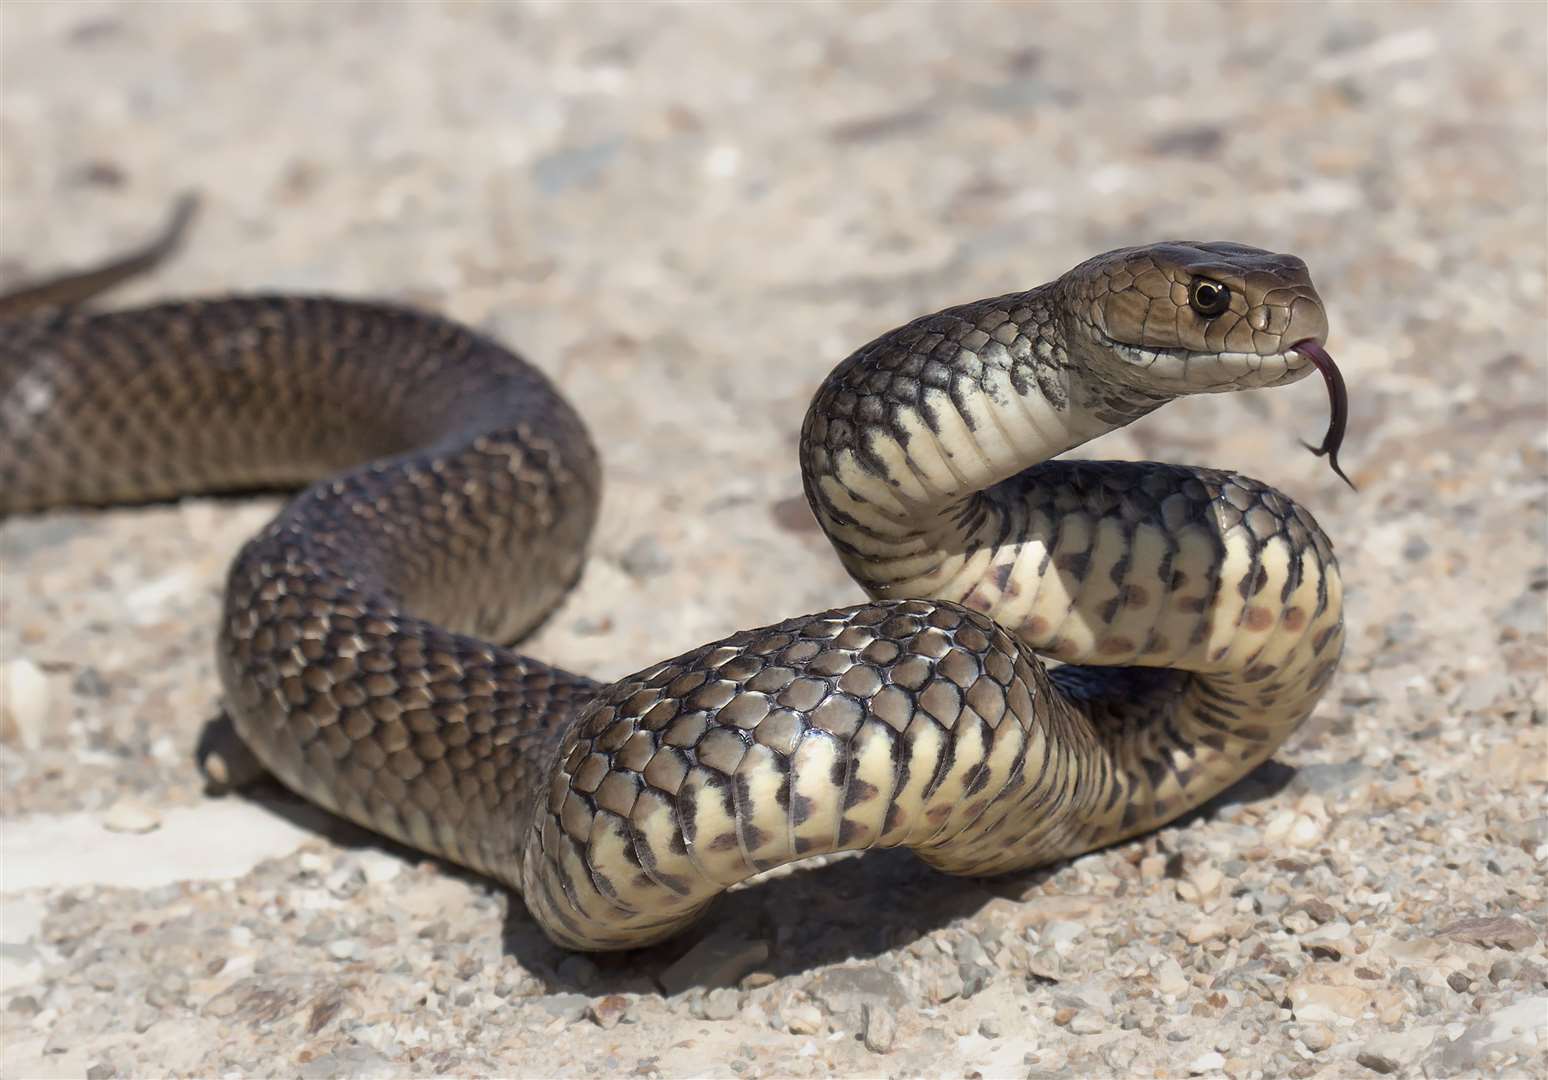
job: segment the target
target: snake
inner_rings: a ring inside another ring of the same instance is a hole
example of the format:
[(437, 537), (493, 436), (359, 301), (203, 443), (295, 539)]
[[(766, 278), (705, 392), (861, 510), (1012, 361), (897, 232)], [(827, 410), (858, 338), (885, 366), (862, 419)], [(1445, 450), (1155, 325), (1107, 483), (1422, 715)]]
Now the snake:
[(1344, 382), (1326, 349), (1326, 311), (1302, 259), (1229, 242), (1166, 242), (1106, 252), (1037, 287), (943, 309), (882, 334), (838, 364), (816, 390), (799, 433), (799, 461), (809, 508), (867, 601), (742, 631), (606, 684), (513, 651), (581, 577), (601, 498), (601, 457), (578, 411), (537, 368), (488, 336), (432, 313), (370, 300), (290, 295), (221, 296), (94, 312), (83, 300), (164, 256), (188, 217), (185, 208), (158, 244), (101, 268), (12, 293), (0, 306), (0, 513), (10, 516), (255, 489), (300, 489), (232, 561), (215, 648), (225, 707), (240, 738), (282, 784), (328, 811), (513, 888), (544, 933), (568, 950), (618, 950), (659, 942), (695, 922), (725, 890), (791, 861), (847, 850), (904, 847), (946, 874), (985, 876), (1043, 866), (1152, 831), (1199, 806), (1265, 761), (1315, 708), (1343, 653), (1343, 586), (1330, 541), (1307, 510), (1275, 488), (1229, 470), (1169, 463), (1063, 459), (1058, 456), (1184, 395), (1281, 387), (1321, 370), (1334, 406), (1324, 452), (1336, 468), (1346, 415)]

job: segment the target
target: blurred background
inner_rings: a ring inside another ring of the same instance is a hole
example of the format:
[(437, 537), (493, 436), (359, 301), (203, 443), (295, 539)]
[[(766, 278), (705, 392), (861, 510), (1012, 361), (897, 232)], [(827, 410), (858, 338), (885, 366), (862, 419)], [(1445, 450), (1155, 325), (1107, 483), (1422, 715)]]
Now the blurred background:
[[(1320, 440), (1328, 405), (1319, 379), (1260, 394), (1186, 400), (1088, 448), (1092, 456), (1147, 457), (1236, 468), (1277, 484), (1315, 510), (1345, 564), (1351, 632), (1344, 672), (1317, 718), (1280, 757), (1299, 765), (1355, 762), (1375, 785), (1418, 777), (1434, 804), (1352, 791), (1343, 862), (1391, 858), (1394, 889), (1433, 904), (1541, 897), (1542, 888), (1473, 868), (1495, 843), (1530, 852), (1542, 769), (1548, 546), (1548, 367), (1545, 363), (1545, 20), (1537, 4), (1110, 4), (10, 3), (0, 6), (0, 282), (90, 263), (153, 234), (179, 192), (198, 191), (204, 206), (183, 253), (114, 301), (265, 289), (397, 298), (438, 309), (495, 333), (552, 375), (594, 428), (607, 464), (605, 511), (590, 570), (573, 599), (529, 647), (547, 660), (612, 678), (728, 632), (859, 598), (809, 519), (794, 448), (809, 395), (832, 365), (877, 334), (927, 310), (1042, 283), (1100, 250), (1163, 239), (1228, 239), (1303, 256), (1326, 302), (1353, 405), (1343, 463), (1361, 490), (1352, 494), (1295, 440)], [(0, 531), (6, 574), (0, 651), (36, 663), (52, 695), (0, 747), (10, 815), (98, 808), (125, 794), (177, 806), (201, 797), (186, 751), (218, 696), (208, 654), (225, 561), (278, 504), (263, 500), (14, 521)], [(1418, 862), (1445, 850), (1461, 861), (1444, 880), (1421, 883)]]
[[(8, 279), (83, 263), (146, 237), (181, 190), (200, 192), (205, 210), (183, 255), (121, 299), (264, 289), (323, 291), (414, 300), (492, 330), (556, 376), (603, 436), (612, 483), (603, 549), (649, 537), (706, 572), (739, 549), (778, 544), (780, 586), (762, 594), (724, 567), (732, 588), (671, 637), (674, 645), (832, 600), (844, 582), (830, 558), (791, 549), (777, 528), (800, 528), (799, 488), (791, 450), (810, 391), (832, 364), (877, 333), (926, 310), (1039, 283), (1107, 248), (1168, 238), (1232, 239), (1305, 257), (1332, 311), (1332, 348), (1352, 383), (1353, 417), (1346, 458), (1375, 496), (1353, 499), (1294, 440), (1319, 434), (1327, 411), (1316, 379), (1275, 395), (1184, 402), (1115, 441), (1112, 452), (1170, 455), (1257, 470), (1315, 501), (1324, 517), (1377, 520), (1383, 480), (1405, 481), (1412, 497), (1434, 483), (1436, 434), (1511, 374), (1486, 373), (1526, 340), (1539, 360), (1543, 291), (1543, 25), (1529, 5), (758, 5), (11, 3), (4, 12), (0, 267)], [(1541, 379), (1522, 362), (1513, 407), (1541, 405)]]

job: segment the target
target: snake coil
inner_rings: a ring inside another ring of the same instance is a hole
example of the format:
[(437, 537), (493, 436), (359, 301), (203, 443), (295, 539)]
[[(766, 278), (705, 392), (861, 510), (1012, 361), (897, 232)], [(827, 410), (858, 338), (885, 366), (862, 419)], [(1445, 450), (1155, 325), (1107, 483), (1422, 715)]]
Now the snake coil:
[(816, 391), (799, 443), (805, 490), (817, 519), (870, 602), (746, 630), (604, 686), (501, 647), (540, 620), (580, 573), (600, 494), (599, 460), (580, 417), (541, 374), (497, 343), (445, 319), (384, 305), (325, 298), (269, 297), (190, 301), (93, 316), (54, 311), (156, 261), (176, 237), (143, 253), (0, 302), (0, 513), (167, 498), (194, 492), (310, 484), (238, 554), (230, 573), (216, 654), (229, 712), (244, 741), (283, 783), (332, 812), (511, 884), (552, 939), (575, 949), (631, 948), (676, 933), (726, 888), (766, 868), (820, 852), (904, 845), (948, 873), (987, 874), (1048, 863), (1155, 828), (1204, 801), (1264, 760), (1313, 709), (1342, 649), (1341, 582), (1329, 542), (1308, 513), (1281, 493), (1232, 472), (1167, 464), (1049, 460), (1180, 395), (1285, 385), (1320, 367), (1335, 392), (1335, 424), (1322, 448), (1337, 455), (1344, 391), (1324, 350), (1324, 309), (1300, 260), (1234, 244), (1169, 243), (1106, 253), (1041, 287), (939, 311), (883, 335), (842, 362)]

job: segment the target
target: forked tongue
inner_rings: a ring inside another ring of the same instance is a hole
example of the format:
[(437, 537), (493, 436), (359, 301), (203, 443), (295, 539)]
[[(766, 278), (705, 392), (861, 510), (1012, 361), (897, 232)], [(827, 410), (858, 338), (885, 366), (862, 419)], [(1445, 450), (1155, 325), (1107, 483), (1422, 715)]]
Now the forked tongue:
[(1343, 378), (1336, 364), (1320, 343), (1308, 338), (1291, 347), (1312, 361), (1324, 378), (1329, 393), (1331, 413), (1329, 425), (1320, 448), (1303, 441), (1304, 446), (1318, 456), (1327, 456), (1331, 469), (1353, 490), (1357, 490), (1339, 465), (1337, 456), (1345, 434), (1348, 415), (1348, 398)]

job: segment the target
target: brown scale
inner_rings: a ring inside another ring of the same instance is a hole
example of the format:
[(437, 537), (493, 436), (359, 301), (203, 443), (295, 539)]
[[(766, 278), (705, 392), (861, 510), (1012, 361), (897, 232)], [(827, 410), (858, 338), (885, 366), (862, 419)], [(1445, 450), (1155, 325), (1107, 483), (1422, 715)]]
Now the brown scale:
[[(1284, 384), (1321, 369), (1334, 396), (1334, 422), (1321, 449), (1335, 462), (1344, 417), (1343, 386), (1323, 349), (1323, 311), (1300, 260), (1230, 244), (1165, 244), (1104, 254), (1041, 288), (946, 309), (882, 336), (840, 364), (818, 391), (801, 432), (803, 480), (816, 517), (873, 601), (739, 633), (605, 686), (503, 648), (545, 616), (579, 574), (601, 491), (597, 457), (579, 416), (543, 377), (503, 346), (442, 318), (385, 305), (299, 296), (190, 301), (97, 316), (64, 311), (170, 253), (188, 220), (185, 204), (159, 241), (120, 260), (0, 300), (0, 513), (159, 499), (203, 491), (309, 485), (241, 551), (231, 568), (216, 654), (228, 709), (243, 740), (281, 781), (327, 809), (513, 885), (553, 940), (583, 950), (633, 947), (679, 931), (731, 883), (798, 857), (850, 847), (909, 846), (940, 870), (981, 875), (1041, 864), (1155, 828), (1219, 791), (1266, 757), (1311, 710), (1335, 669), (1342, 643), (1341, 590), (1330, 546), (1308, 513), (1271, 488), (1224, 472), (1149, 463), (1040, 462), (1187, 392)], [(1050, 671), (1039, 652), (1071, 663)]]

